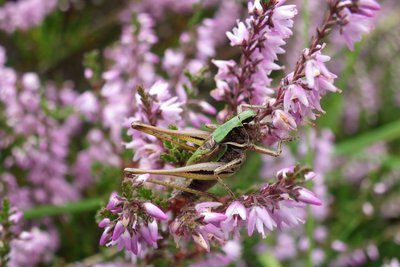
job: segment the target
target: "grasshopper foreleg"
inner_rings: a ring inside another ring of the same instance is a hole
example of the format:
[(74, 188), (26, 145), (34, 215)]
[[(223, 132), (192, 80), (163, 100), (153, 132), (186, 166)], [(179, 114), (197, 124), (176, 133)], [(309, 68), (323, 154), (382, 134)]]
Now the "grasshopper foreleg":
[(236, 197), (232, 190), (229, 187), (220, 177), (219, 175), (222, 173), (227, 172), (234, 174), (237, 170), (242, 164), (245, 158), (245, 154), (242, 155), (242, 156), (229, 162), (222, 166), (215, 169), (214, 173), (218, 181), (231, 196), (234, 199), (236, 199)]
[(230, 195), (233, 199), (236, 199), (236, 195), (234, 193), (224, 181), (217, 175), (216, 177), (218, 182), (219, 182)]
[(277, 157), (281, 155), (282, 151), (282, 141), (279, 141), (277, 148), (277, 150), (273, 150), (269, 149), (259, 146), (254, 145), (250, 145), (248, 149), (259, 153), (269, 155), (275, 157)]

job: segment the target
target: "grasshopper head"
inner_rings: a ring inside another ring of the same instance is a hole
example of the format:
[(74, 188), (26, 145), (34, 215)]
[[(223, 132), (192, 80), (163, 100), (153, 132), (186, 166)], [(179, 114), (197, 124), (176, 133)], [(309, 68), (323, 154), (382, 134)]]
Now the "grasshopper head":
[(136, 121), (134, 122), (132, 122), (131, 127), (134, 129), (141, 129), (139, 128), (143, 127), (143, 123)]

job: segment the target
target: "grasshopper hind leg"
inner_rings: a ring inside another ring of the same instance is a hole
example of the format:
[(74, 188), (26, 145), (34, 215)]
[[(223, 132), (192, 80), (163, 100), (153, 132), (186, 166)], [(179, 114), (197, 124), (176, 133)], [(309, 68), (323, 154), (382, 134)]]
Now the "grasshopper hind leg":
[[(184, 192), (191, 195), (191, 196), (195, 195), (202, 196), (210, 197), (211, 198), (216, 199), (216, 197), (209, 193), (194, 189), (183, 186), (178, 185), (170, 182), (163, 181), (156, 179), (152, 178), (148, 178), (142, 182), (146, 182), (159, 185), (170, 188), (175, 189), (181, 192)], [(135, 179), (135, 177), (131, 175), (128, 175), (124, 177), (126, 177), (131, 179)]]

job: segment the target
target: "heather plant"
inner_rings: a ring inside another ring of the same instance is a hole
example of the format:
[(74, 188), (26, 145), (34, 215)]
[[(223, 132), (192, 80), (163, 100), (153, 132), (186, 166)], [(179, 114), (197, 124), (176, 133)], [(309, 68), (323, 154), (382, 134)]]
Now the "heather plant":
[(400, 131), (398, 120), (398, 33), (393, 27), (398, 21), (396, 1), (354, 0), (258, 0), (246, 2), (227, 0), (183, 1), (54, 1), (21, 0), (0, 2), (0, 195), (2, 199), (0, 215), (0, 266), (373, 266), (398, 266), (399, 171), (398, 142)]

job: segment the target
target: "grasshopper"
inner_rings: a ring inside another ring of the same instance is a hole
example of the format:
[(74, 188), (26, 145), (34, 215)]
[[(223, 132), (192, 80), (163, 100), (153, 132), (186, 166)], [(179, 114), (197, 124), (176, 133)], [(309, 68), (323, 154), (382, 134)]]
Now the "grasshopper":
[[(217, 126), (213, 125), (207, 127), (213, 129), (212, 133), (198, 130), (194, 131), (179, 131), (160, 128), (138, 122), (132, 123), (132, 128), (147, 133), (163, 140), (166, 140), (179, 145), (188, 150), (194, 151), (184, 167), (180, 167), (170, 170), (146, 170), (134, 168), (125, 168), (124, 173), (129, 176), (133, 175), (148, 174), (165, 175), (185, 178), (189, 180), (188, 186), (181, 186), (172, 184), (154, 179), (149, 179), (146, 181), (171, 187), (182, 191), (182, 195), (204, 195), (206, 191), (218, 182), (220, 182), (230, 194), (233, 194), (227, 186), (223, 183), (222, 178), (229, 177), (236, 173), (246, 159), (246, 151), (250, 150), (277, 157), (281, 152), (281, 143), (279, 143), (277, 151), (275, 151), (255, 145), (261, 139), (261, 124), (257, 116), (257, 112), (252, 109), (241, 111), (244, 106), (240, 106), (238, 114), (221, 125)], [(249, 106), (247, 107), (256, 108), (266, 108), (263, 106)]]

